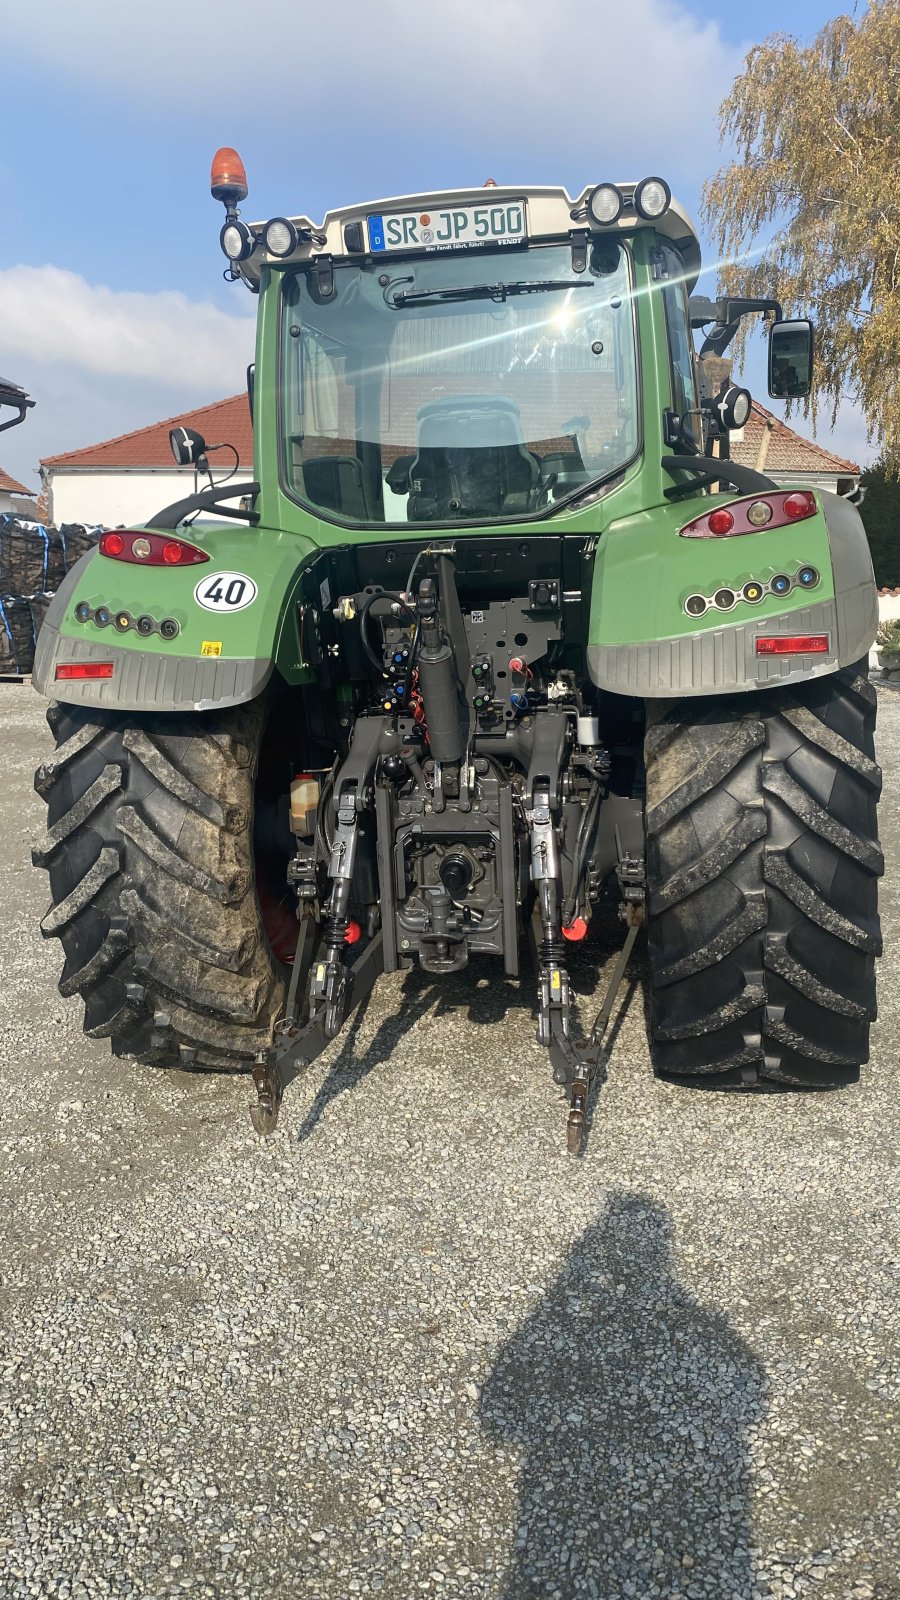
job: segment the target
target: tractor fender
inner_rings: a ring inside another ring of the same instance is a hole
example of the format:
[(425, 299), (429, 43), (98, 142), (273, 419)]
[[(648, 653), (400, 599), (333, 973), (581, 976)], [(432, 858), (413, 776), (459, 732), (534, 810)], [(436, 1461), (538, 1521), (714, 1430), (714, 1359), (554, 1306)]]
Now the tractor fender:
[[(587, 662), (591, 680), (605, 690), (654, 700), (741, 693), (830, 675), (867, 657), (878, 626), (878, 599), (868, 542), (858, 510), (847, 500), (827, 491), (817, 491), (819, 514), (808, 521), (745, 538), (684, 542), (675, 537), (678, 521), (686, 521), (684, 504), (613, 525), (600, 547), (594, 580)], [(781, 605), (772, 598), (763, 606), (740, 604), (743, 582), (806, 561), (821, 574), (820, 582), (807, 593), (795, 586)], [(761, 635), (827, 636), (827, 650), (807, 655), (758, 654), (756, 644)], [(729, 611), (710, 611), (694, 625), (684, 614), (684, 596), (692, 590), (710, 594), (720, 583), (738, 596), (738, 603)]]
[[(196, 525), (184, 533), (210, 557), (204, 564), (168, 570), (144, 568), (90, 551), (71, 569), (49, 607), (38, 637), (32, 681), (39, 693), (65, 703), (129, 711), (203, 711), (251, 702), (263, 691), (275, 670), (303, 571), (319, 551), (311, 540), (266, 529), (243, 530)], [(209, 591), (218, 573), (243, 576), (253, 600), (230, 612), (210, 609), (199, 600), (202, 584)], [(177, 637), (166, 641), (157, 629), (146, 639), (133, 626), (143, 616), (177, 622)], [(112, 672), (106, 677), (58, 678), (60, 666), (109, 664)], [(102, 605), (115, 617), (128, 616), (129, 626), (120, 633), (114, 621), (100, 628), (92, 614)], [(292, 682), (309, 678), (296, 660), (296, 643), (286, 650), (294, 669)], [(74, 613), (81, 603), (91, 608), (92, 618), (81, 622)]]

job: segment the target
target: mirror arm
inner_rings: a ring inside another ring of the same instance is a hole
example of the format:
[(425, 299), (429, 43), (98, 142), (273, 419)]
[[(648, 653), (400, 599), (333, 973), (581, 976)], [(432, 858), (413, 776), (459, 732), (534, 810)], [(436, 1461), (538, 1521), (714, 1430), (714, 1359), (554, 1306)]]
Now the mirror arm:
[(742, 317), (753, 312), (773, 313), (776, 321), (782, 320), (782, 305), (774, 299), (737, 298), (727, 297), (714, 301), (704, 296), (691, 296), (690, 301), (691, 327), (703, 328), (711, 323), (715, 324), (706, 335), (700, 354), (722, 356), (735, 337)]

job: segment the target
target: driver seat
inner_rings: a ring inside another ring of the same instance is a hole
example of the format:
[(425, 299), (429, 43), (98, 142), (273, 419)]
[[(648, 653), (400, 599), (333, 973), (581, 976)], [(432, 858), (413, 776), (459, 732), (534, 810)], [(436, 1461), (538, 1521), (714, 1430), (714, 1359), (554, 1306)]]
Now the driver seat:
[(409, 521), (494, 518), (521, 514), (537, 507), (541, 483), (541, 462), (525, 445), (519, 409), (514, 403), (500, 398), (460, 398), (430, 402), (418, 411), (418, 451), (408, 464)]

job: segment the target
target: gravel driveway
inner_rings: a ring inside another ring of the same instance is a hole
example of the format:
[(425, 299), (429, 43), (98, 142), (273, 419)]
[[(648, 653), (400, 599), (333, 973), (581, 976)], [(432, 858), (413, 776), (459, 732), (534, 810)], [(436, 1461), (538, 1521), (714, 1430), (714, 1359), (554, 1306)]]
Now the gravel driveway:
[(288, 1093), (276, 1139), (259, 1144), (248, 1129), (246, 1083), (133, 1068), (81, 1034), (81, 1006), (55, 991), (62, 951), (37, 932), (48, 894), (28, 852), (44, 821), (30, 775), (48, 744), (40, 702), (27, 686), (0, 685), (3, 1085), (0, 1119), (0, 1203), (5, 1244), (0, 1301), (0, 1596), (148, 1597), (487, 1597), (498, 1600), (819, 1596), (826, 1600), (900, 1597), (897, 1148), (899, 1127), (897, 968), (900, 694), (880, 694), (880, 752), (887, 776), (882, 828), (891, 869), (883, 897), (885, 946), (873, 1060), (859, 1088), (823, 1096), (738, 1098), (666, 1087), (652, 1080), (639, 983), (632, 987), (582, 1161), (565, 1156), (564, 1110), (534, 1038), (529, 989), (469, 974), (438, 988), (412, 976), (383, 978), (362, 1017)]

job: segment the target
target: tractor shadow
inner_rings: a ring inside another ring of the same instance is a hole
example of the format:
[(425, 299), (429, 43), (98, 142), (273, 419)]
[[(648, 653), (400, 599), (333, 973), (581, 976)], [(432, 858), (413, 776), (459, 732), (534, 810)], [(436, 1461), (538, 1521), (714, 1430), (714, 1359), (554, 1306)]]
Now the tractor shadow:
[[(480, 1027), (498, 1027), (516, 1013), (537, 1017), (537, 986), (530, 956), (523, 950), (520, 974), (515, 980), (501, 974), (498, 961), (488, 957), (482, 966), (474, 961), (460, 973), (436, 977), (417, 967), (406, 974), (394, 1011), (380, 1023), (372, 1039), (360, 1050), (360, 1033), (372, 1002), (371, 994), (353, 1016), (344, 1033), (341, 1048), (321, 1084), (296, 1136), (302, 1144), (312, 1135), (331, 1104), (342, 1095), (353, 1091), (377, 1066), (386, 1061), (404, 1037), (430, 1012), (438, 1017), (465, 1014), (468, 1021)], [(625, 932), (613, 900), (601, 903), (585, 944), (573, 946), (569, 962), (569, 976), (575, 1008), (572, 1034), (578, 1041), (585, 1039), (606, 991), (605, 970), (622, 945)], [(612, 1050), (640, 980), (644, 962), (641, 939), (618, 996), (607, 1036), (607, 1056)], [(588, 1150), (592, 1120), (607, 1073), (603, 1061), (592, 1081), (587, 1108), (582, 1155)], [(547, 1056), (548, 1092), (555, 1092)]]
[(702, 1308), (677, 1282), (672, 1255), (672, 1225), (666, 1210), (644, 1195), (618, 1192), (578, 1242), (546, 1295), (501, 1351), (482, 1391), (479, 1420), (492, 1437), (521, 1456), (520, 1493), (507, 1570), (497, 1600), (543, 1600), (551, 1592), (566, 1600), (581, 1596), (604, 1600), (627, 1595), (718, 1595), (749, 1600), (754, 1590), (750, 1518), (749, 1435), (765, 1410), (766, 1379), (758, 1359), (721, 1313)]
[(394, 1012), (380, 1023), (373, 1037), (358, 1054), (360, 1032), (373, 1000), (371, 994), (354, 1015), (343, 1038), (342, 1046), (296, 1134), (300, 1143), (311, 1136), (334, 1099), (355, 1089), (373, 1069), (388, 1059), (402, 1039), (413, 1031), (422, 1019), (432, 1011), (437, 1016), (465, 1013), (469, 1022), (490, 1028), (501, 1023), (514, 1011), (534, 1011), (534, 984), (528, 963), (518, 979), (504, 978), (492, 962), (490, 978), (473, 965), (458, 974), (436, 977), (417, 968), (407, 973)]

